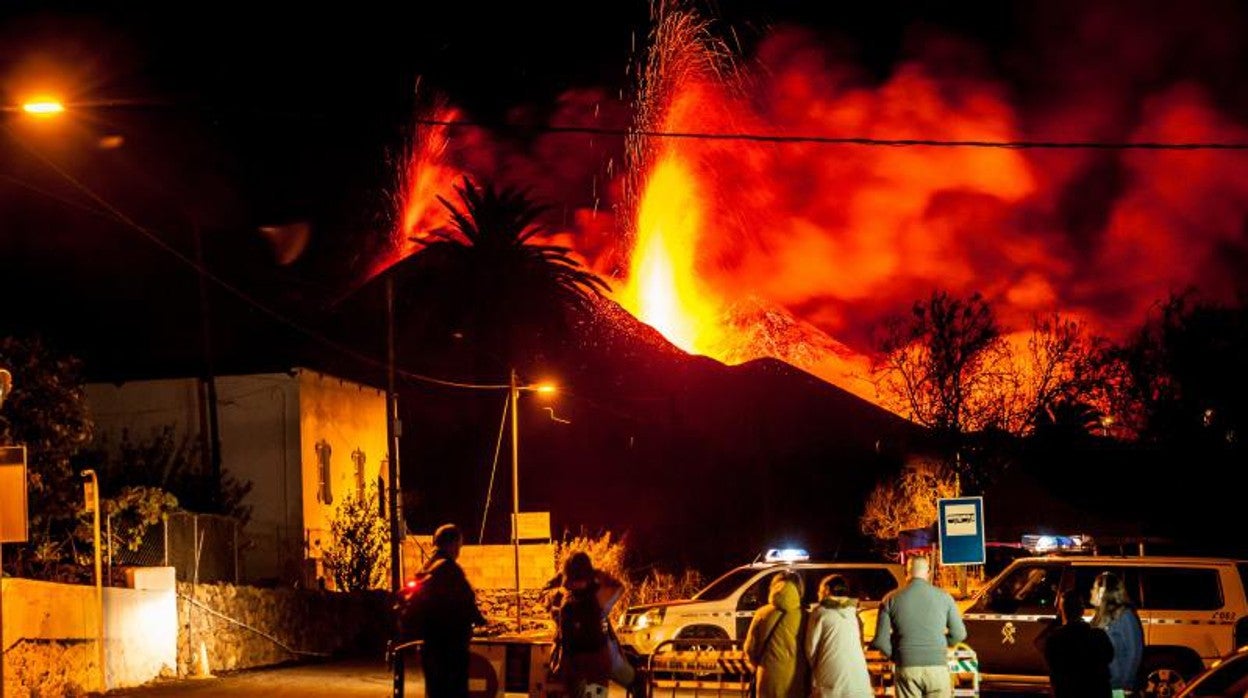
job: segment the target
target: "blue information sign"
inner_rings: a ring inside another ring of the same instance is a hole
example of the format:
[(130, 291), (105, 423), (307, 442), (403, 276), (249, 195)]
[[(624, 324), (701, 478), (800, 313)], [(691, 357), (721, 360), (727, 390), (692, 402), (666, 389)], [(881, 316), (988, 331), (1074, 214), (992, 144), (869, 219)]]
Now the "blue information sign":
[(985, 534), (982, 497), (964, 497), (938, 500), (938, 515), (940, 564), (945, 565), (967, 565), (984, 564), (986, 559), (985, 544)]

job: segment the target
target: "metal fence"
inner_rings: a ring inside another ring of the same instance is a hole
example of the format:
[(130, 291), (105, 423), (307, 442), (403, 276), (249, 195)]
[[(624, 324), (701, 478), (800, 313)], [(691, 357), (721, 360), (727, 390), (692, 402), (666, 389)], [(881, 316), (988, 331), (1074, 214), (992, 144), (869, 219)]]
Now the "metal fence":
[(239, 570), (239, 533), (237, 520), (227, 516), (180, 512), (167, 515), (163, 521), (149, 529), (139, 549), (132, 551), (122, 546), (113, 546), (109, 565), (158, 566), (173, 566), (179, 581), (203, 583), (220, 582), (238, 583)]

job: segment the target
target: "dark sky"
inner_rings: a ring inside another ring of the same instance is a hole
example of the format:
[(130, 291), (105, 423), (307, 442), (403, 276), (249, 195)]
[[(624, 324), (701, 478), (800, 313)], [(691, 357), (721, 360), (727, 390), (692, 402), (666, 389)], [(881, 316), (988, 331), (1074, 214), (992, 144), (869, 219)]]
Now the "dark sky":
[[(248, 292), (302, 318), (314, 315), (357, 273), (391, 222), (396, 164), (411, 132), (410, 115), (421, 100), (437, 93), (478, 119), (540, 118), (559, 94), (576, 87), (596, 87), (627, 100), (634, 79), (627, 71), (648, 30), (649, 2), (631, 0), (612, 2), (474, 3), (331, 3), (319, 10), (306, 3), (108, 3), (6, 2), (0, 13), (0, 90), (7, 105), (50, 77), (69, 100), (135, 102), (129, 106), (84, 109), (57, 123), (31, 124), (11, 117), (0, 147), (0, 252), (6, 268), (0, 289), (10, 301), (0, 331), (42, 331), (71, 352), (85, 355), (94, 374), (143, 372), (144, 354), (177, 355), (194, 348), (198, 331), (196, 278), (186, 266), (129, 226), (112, 221), (70, 177), (177, 249), (192, 254), (192, 229), (200, 229), (209, 266)], [(1006, 78), (1020, 103), (1047, 90), (1047, 76), (1027, 64), (1042, 37), (1060, 36), (1078, 3), (904, 2), (839, 3), (762, 0), (703, 4), (747, 53), (770, 26), (805, 25), (870, 75), (884, 76), (917, 37), (940, 31), (979, 48), (985, 71)], [(311, 246), (298, 264), (278, 266), (256, 227), (302, 220), (312, 224)], [(272, 331), (271, 323), (214, 292), (223, 346), (238, 348)], [(1186, 70), (1234, 81), (1240, 72), (1178, 62), (1171, 70)], [(1232, 3), (1202, 3), (1193, 12), (1228, 15), (1243, 23)], [(1217, 91), (1242, 115), (1244, 90)]]

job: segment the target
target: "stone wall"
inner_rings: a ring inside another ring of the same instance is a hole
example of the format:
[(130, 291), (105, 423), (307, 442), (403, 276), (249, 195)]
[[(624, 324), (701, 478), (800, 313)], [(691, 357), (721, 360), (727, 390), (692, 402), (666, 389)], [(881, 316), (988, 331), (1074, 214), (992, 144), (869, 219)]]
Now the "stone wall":
[[(478, 630), (477, 635), (489, 637), (514, 633), (516, 629), (516, 594), (514, 589), (477, 589), (478, 606), (489, 622), (486, 627)], [(521, 632), (538, 636), (553, 638), (555, 627), (547, 606), (547, 593), (535, 590), (523, 590), (521, 594)]]
[(354, 594), (292, 589), (266, 589), (218, 584), (195, 586), (183, 583), (178, 585), (178, 673), (183, 676), (196, 674), (201, 642), (206, 650), (210, 671), (226, 671), (274, 664), (323, 655), (337, 655), (360, 652), (383, 653), (385, 642), (391, 635), (392, 619), (387, 594), (376, 592)]
[(45, 698), (60, 697), (73, 698), (86, 695), (87, 689), (98, 686), (99, 676), (96, 645), (93, 641), (20, 640), (4, 654), (4, 684), (2, 694), (8, 698)]

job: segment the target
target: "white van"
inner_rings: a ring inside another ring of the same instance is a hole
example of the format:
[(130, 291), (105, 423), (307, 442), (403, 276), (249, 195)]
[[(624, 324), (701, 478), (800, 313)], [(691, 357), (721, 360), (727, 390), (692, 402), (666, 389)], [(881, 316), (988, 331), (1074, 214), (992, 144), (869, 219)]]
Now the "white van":
[(627, 608), (616, 631), (622, 645), (631, 654), (646, 656), (653, 653), (659, 645), (669, 640), (722, 640), (743, 641), (756, 609), (766, 604), (770, 581), (774, 574), (786, 569), (798, 572), (804, 579), (804, 604), (808, 607), (816, 602), (819, 582), (828, 574), (837, 573), (846, 578), (853, 596), (860, 600), (864, 625), (864, 640), (869, 640), (874, 634), (876, 610), (882, 597), (904, 582), (904, 570), (900, 565), (883, 563), (848, 563), (812, 562), (799, 556), (786, 555), (784, 551), (771, 551), (763, 561), (735, 568), (714, 581), (690, 599)]

